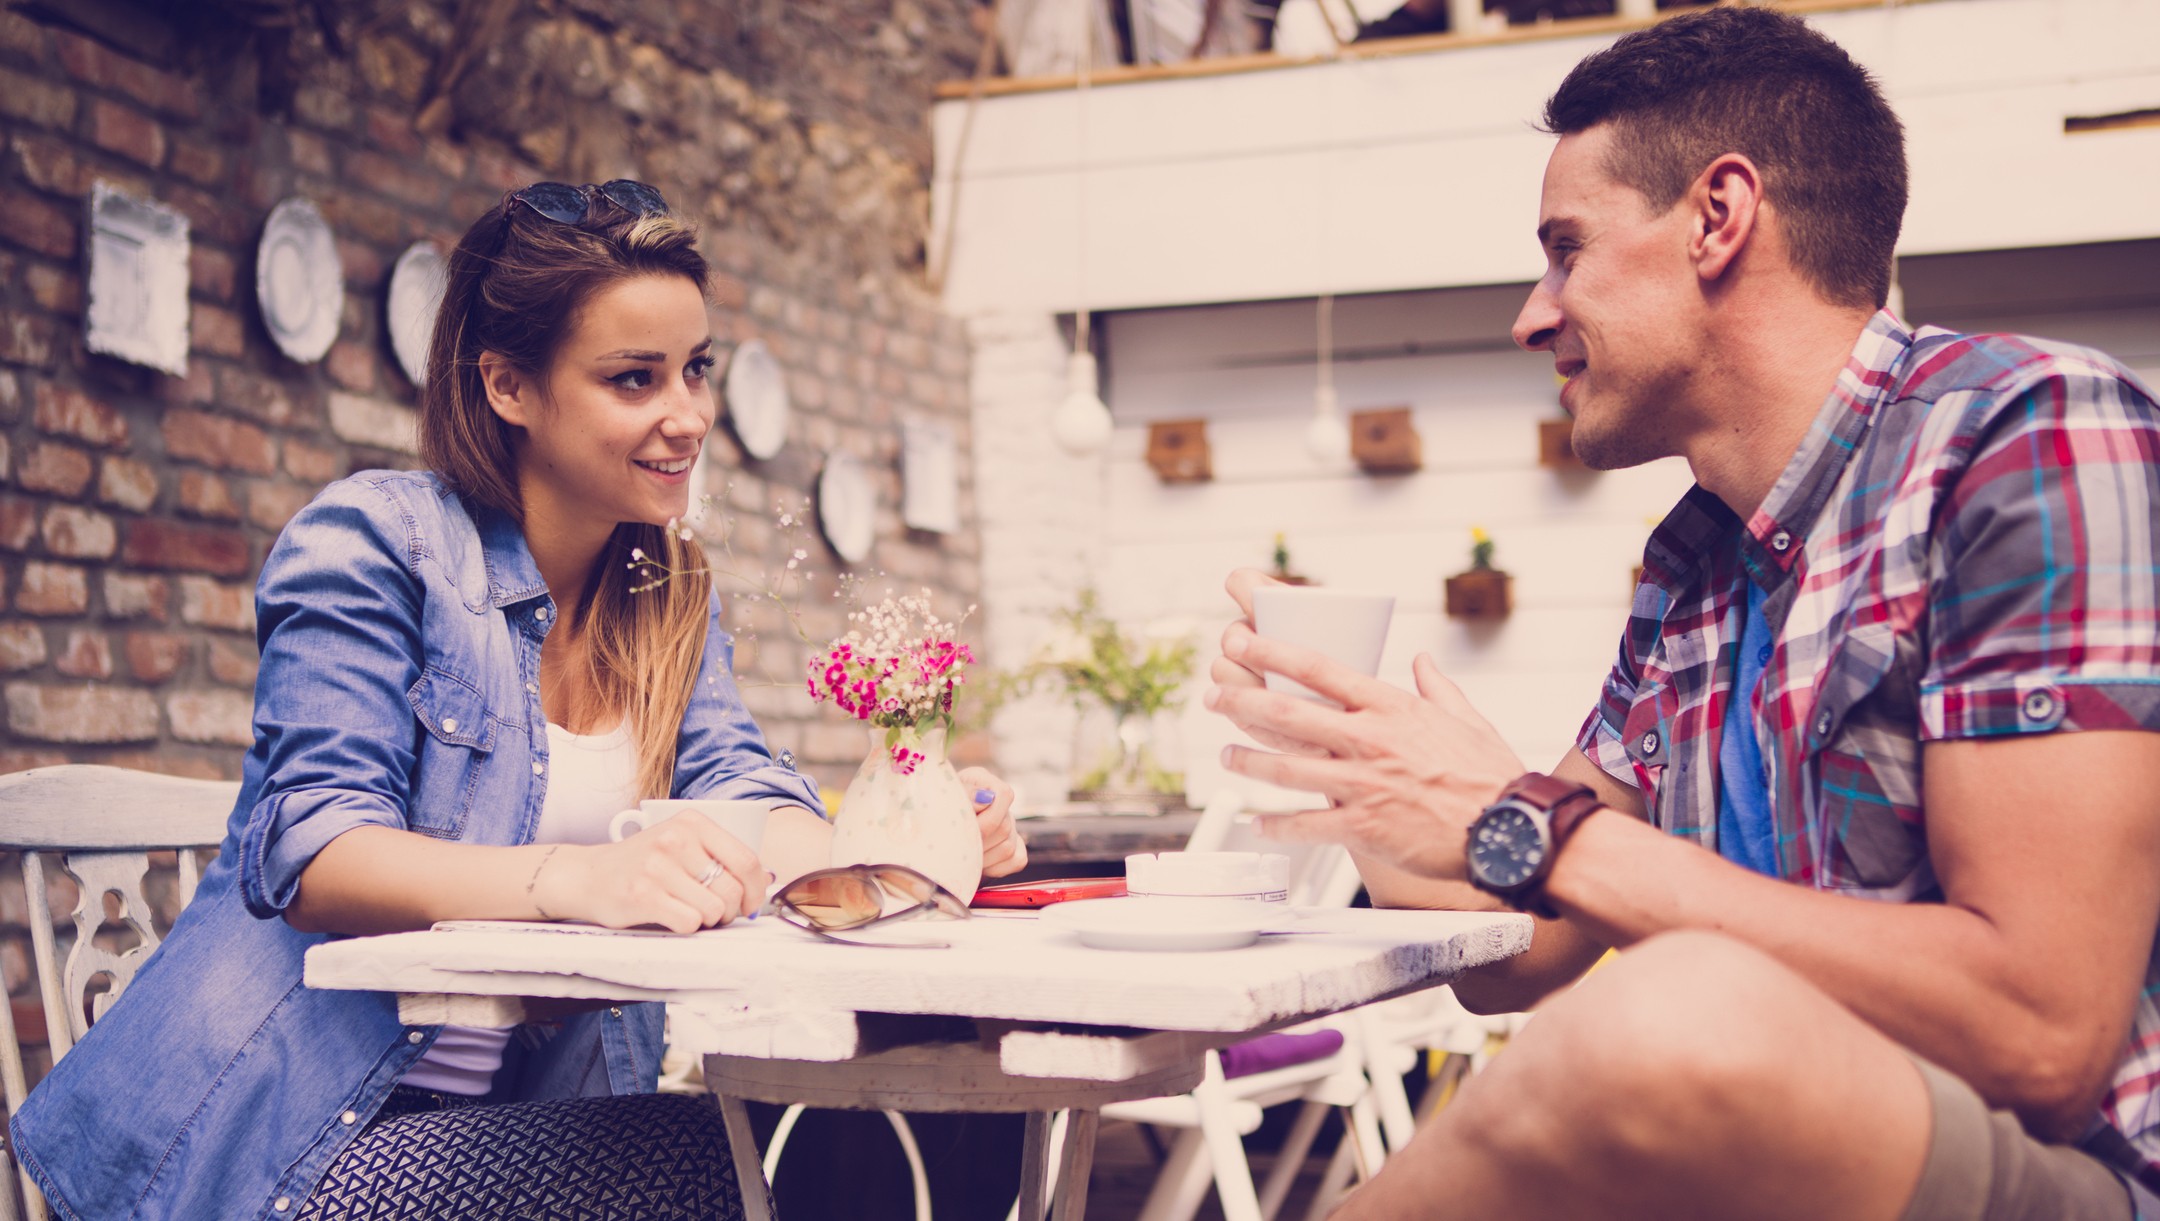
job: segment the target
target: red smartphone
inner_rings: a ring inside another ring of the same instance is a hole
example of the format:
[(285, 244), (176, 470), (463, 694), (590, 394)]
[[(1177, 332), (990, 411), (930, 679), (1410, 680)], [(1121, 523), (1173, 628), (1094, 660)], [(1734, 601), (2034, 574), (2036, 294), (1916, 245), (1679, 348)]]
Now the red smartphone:
[(1050, 879), (979, 888), (970, 906), (986, 908), (1033, 908), (1070, 900), (1121, 897), (1127, 895), (1126, 878), (1097, 878)]

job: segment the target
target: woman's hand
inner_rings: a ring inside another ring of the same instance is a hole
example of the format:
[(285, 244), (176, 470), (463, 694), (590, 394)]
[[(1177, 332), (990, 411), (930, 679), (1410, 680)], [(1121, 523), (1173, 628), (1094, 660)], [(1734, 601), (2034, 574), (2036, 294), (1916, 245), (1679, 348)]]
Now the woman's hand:
[(1012, 788), (996, 775), (981, 767), (970, 767), (958, 773), (962, 784), (972, 790), (978, 827), (983, 843), (984, 875), (991, 877), (1007, 876), (1025, 868), (1027, 861), (1026, 845), (1018, 832), (1011, 810), (1014, 794)]
[(706, 818), (672, 818), (611, 844), (555, 846), (535, 871), (530, 889), (536, 909), (546, 918), (583, 920), (614, 929), (656, 925), (681, 934), (723, 924), (762, 905), (770, 877), (753, 849)]

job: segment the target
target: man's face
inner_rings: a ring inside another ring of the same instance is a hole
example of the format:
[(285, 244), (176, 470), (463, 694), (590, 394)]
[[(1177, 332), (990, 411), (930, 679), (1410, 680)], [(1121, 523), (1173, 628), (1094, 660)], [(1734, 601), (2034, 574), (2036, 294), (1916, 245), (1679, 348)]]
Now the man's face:
[(1702, 295), (1688, 251), (1690, 211), (1683, 202), (1657, 215), (1640, 192), (1612, 177), (1605, 166), (1613, 129), (1607, 123), (1560, 139), (1549, 161), (1543, 183), (1538, 233), (1549, 263), (1513, 326), (1513, 339), (1527, 350), (1552, 352), (1557, 374), (1566, 380), (1560, 403), (1576, 421), (1571, 443), (1578, 458), (1596, 469), (1618, 469), (1677, 453), (1691, 426), (1688, 386), (1700, 369)]

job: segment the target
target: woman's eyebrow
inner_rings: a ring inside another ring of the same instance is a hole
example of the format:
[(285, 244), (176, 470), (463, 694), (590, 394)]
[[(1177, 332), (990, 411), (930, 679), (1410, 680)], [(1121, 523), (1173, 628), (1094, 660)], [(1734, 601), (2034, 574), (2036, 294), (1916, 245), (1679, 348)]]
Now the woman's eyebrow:
[[(661, 362), (666, 360), (666, 353), (654, 350), (640, 350), (626, 349), (602, 354), (594, 359), (602, 361), (623, 360), (649, 362)], [(690, 349), (690, 355), (694, 357), (711, 349), (715, 342), (710, 336)]]

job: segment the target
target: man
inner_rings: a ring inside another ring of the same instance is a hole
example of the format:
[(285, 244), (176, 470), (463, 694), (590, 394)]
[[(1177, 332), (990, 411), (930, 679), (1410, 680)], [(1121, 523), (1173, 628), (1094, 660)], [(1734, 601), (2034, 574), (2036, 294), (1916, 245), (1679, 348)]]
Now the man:
[[(2160, 571), (2154, 568), (2160, 417), (2150, 393), (2101, 354), (2021, 338), (1909, 331), (1882, 306), (1906, 192), (1901, 128), (1868, 74), (1801, 21), (1766, 9), (1720, 8), (1644, 29), (1580, 63), (1548, 103), (1544, 127), (1559, 137), (1544, 179), (1538, 234), (1549, 264), (1513, 328), (1522, 347), (1553, 354), (1580, 456), (1607, 469), (1680, 454), (1698, 482), (1652, 537), (1618, 661), (1577, 745), (1548, 777), (1520, 777), (1524, 765), (1426, 657), (1417, 658), (1415, 696), (1233, 625), (1207, 701), (1273, 749), (1225, 752), (1233, 771), (1328, 796), (1331, 808), (1271, 819), (1269, 834), (1349, 845), (1377, 902), (1396, 906), (1518, 908), (1540, 913), (1530, 951), (1457, 984), (1470, 1006), (1505, 1012), (1556, 994), (1504, 1055), (1343, 1208), (1344, 1217), (2041, 1219), (2158, 1217), (2160, 985)], [(1340, 702), (1342, 711), (1262, 690), (1257, 671), (1283, 672)], [(1242, 571), (1230, 583), (1242, 605), (1262, 576)], [(1563, 993), (1610, 946), (1615, 960)]]

